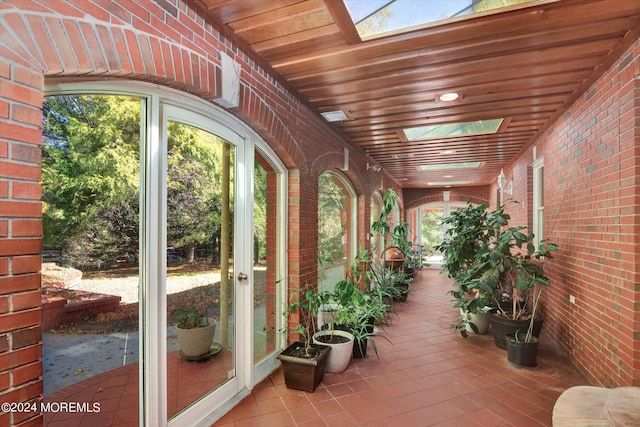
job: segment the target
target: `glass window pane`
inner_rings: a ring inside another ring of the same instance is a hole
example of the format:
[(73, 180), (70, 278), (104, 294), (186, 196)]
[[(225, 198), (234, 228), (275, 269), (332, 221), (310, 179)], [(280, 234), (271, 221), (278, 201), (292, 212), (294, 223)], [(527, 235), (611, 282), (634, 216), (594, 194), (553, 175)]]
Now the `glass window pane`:
[(277, 182), (278, 174), (268, 162), (257, 151), (255, 155), (254, 178), (254, 246), (253, 250), (254, 262), (253, 274), (254, 280), (254, 298), (253, 302), (254, 312), (254, 323), (253, 327), (254, 339), (254, 363), (258, 363), (276, 350), (277, 342), (277, 319), (281, 311), (278, 307), (278, 280), (276, 268), (277, 252), (276, 244), (277, 240), (277, 217), (278, 211)]
[(167, 361), (168, 416), (174, 416), (234, 376), (234, 332), (233, 311), (234, 303), (233, 257), (234, 163), (234, 147), (217, 136), (203, 130), (185, 124), (170, 122), (168, 126), (167, 215)]
[(471, 122), (466, 122), (424, 126), (423, 127), (409, 128), (404, 129), (405, 135), (409, 141), (432, 139), (485, 134), (495, 133), (501, 125), (503, 119), (492, 119), (490, 120), (482, 120)]
[(441, 206), (437, 208), (426, 208), (422, 209), (422, 240), (425, 253), (432, 255), (443, 255), (440, 253), (436, 253), (434, 248), (443, 242), (444, 236), (442, 223), (444, 212), (444, 210)]
[[(45, 98), (43, 108), (42, 172), (44, 241), (42, 270), (43, 312), (43, 399), (45, 404), (61, 402), (82, 402), (101, 405), (99, 419), (134, 425), (138, 424), (139, 320), (139, 299), (140, 150), (144, 126), (144, 99), (123, 96), (84, 95), (62, 95)], [(44, 411), (44, 424), (91, 425), (93, 414), (81, 411), (76, 413)], [(118, 397), (117, 405), (113, 405), (114, 397)]]
[(407, 31), (428, 24), (463, 16), (470, 16), (474, 14), (495, 10), (506, 7), (529, 3), (532, 0), (384, 0), (343, 0), (360, 36), (364, 38), (376, 37), (392, 31), (403, 30)]
[(350, 253), (350, 249), (352, 237), (350, 231), (352, 220), (352, 198), (343, 181), (335, 175), (330, 173), (324, 173), (319, 178), (318, 211), (318, 252), (320, 260), (319, 273), (319, 285), (322, 290), (332, 291), (336, 283), (345, 277), (345, 269), (349, 266), (350, 258), (355, 255)]

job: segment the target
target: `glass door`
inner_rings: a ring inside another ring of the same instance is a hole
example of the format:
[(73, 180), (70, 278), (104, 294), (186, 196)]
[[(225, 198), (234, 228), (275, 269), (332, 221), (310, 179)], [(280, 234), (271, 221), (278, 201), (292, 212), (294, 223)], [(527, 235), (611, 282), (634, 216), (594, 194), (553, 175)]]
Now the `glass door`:
[[(99, 284), (124, 291), (120, 307), (106, 319), (118, 328), (102, 328), (89, 348), (98, 352), (94, 358), (84, 352), (70, 365), (60, 367), (77, 373), (77, 380), (98, 381), (88, 373), (103, 374), (110, 390), (95, 397), (105, 399), (116, 393), (129, 398), (118, 400), (118, 418), (146, 426), (210, 425), (225, 410), (246, 396), (252, 387), (278, 368), (277, 354), (284, 344), (282, 308), (286, 302), (286, 266), (280, 254), (286, 253), (286, 169), (258, 135), (234, 117), (204, 101), (172, 90), (138, 82), (81, 82), (47, 86), (50, 97), (45, 104), (46, 138), (43, 142), (43, 166), (47, 205), (45, 210), (46, 236), (61, 235), (55, 227), (62, 226), (75, 233), (63, 242), (49, 239), (53, 244), (74, 243), (74, 259), (101, 263), (101, 268), (92, 267), (80, 280), (94, 291)], [(191, 323), (212, 333), (201, 350), (185, 351), (178, 338), (180, 328)], [(54, 392), (69, 385), (80, 391), (79, 385), (68, 383), (70, 375), (57, 371), (45, 379), (46, 399), (60, 401)], [(66, 352), (73, 347), (66, 342), (53, 347), (45, 334), (45, 358)], [(86, 171), (85, 175), (75, 180), (58, 178), (68, 172)], [(69, 193), (75, 195), (76, 205), (64, 202)], [(72, 229), (69, 218), (84, 219), (73, 224), (84, 228)], [(120, 374), (116, 385), (110, 372), (117, 369)], [(62, 184), (75, 186), (72, 191), (63, 191)], [(61, 212), (66, 205), (77, 209), (72, 212)], [(107, 341), (116, 350), (102, 348)], [(71, 332), (63, 338), (77, 339)], [(91, 200), (77, 195), (93, 195)]]
[(172, 417), (235, 377), (235, 347), (234, 302), (235, 298), (234, 261), (232, 240), (234, 233), (234, 193), (235, 147), (223, 139), (203, 129), (177, 122), (169, 122), (167, 137), (167, 246), (166, 265), (167, 327), (167, 360), (168, 416)]
[(443, 254), (436, 252), (435, 247), (442, 243), (445, 237), (447, 229), (447, 225), (443, 223), (443, 219), (447, 218), (453, 210), (464, 208), (467, 204), (460, 202), (437, 202), (424, 205), (418, 208), (420, 213), (421, 240), (425, 256), (425, 261), (433, 267), (441, 266)]
[[(166, 204), (164, 269), (166, 273), (161, 295), (165, 297), (166, 353), (166, 383), (167, 419), (181, 425), (195, 421), (210, 412), (211, 407), (219, 406), (247, 386), (246, 377), (250, 367), (244, 355), (248, 350), (245, 329), (250, 317), (244, 307), (249, 293), (245, 286), (251, 280), (251, 233), (242, 232), (248, 228), (252, 207), (248, 205), (247, 181), (251, 176), (251, 168), (244, 163), (245, 141), (236, 134), (195, 113), (167, 105), (163, 109), (165, 116), (163, 128), (166, 136), (165, 159), (166, 182), (164, 198)], [(239, 176), (238, 171), (243, 171), (248, 176)]]

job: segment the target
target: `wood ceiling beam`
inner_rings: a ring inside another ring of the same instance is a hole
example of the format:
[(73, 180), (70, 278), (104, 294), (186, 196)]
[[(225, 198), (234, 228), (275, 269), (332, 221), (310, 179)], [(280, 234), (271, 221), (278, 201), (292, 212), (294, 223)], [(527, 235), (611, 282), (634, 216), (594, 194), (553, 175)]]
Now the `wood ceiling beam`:
[(360, 59), (352, 58), (339, 62), (329, 62), (300, 64), (300, 68), (304, 67), (304, 72), (282, 67), (277, 70), (290, 80), (304, 82), (321, 76), (325, 78), (335, 74), (347, 79), (363, 75), (371, 75), (377, 72), (377, 68), (384, 65), (389, 69), (392, 65), (417, 62), (432, 64), (444, 64), (452, 62), (505, 56), (511, 54), (549, 48), (608, 39), (619, 39), (632, 24), (633, 18), (625, 17), (596, 24), (592, 23), (552, 30), (546, 28), (539, 31), (524, 33), (520, 31), (510, 33), (509, 37), (476, 39), (472, 42), (456, 43), (450, 42), (445, 45), (431, 45), (427, 48), (415, 48), (401, 52), (395, 51), (388, 54), (374, 53)]
[(271, 65), (277, 70), (297, 64), (301, 64), (300, 72), (307, 68), (320, 67), (324, 64), (339, 64), (381, 55), (414, 50), (416, 46), (428, 46), (432, 48), (453, 43), (473, 43), (477, 39), (502, 37), (500, 32), (508, 34), (513, 31), (526, 33), (542, 33), (546, 30), (551, 31), (571, 25), (593, 25), (596, 32), (600, 22), (640, 14), (640, 3), (630, 1), (619, 4), (619, 0), (600, 1), (598, 6), (575, 8), (575, 2), (562, 0), (564, 1), (553, 5), (542, 5), (528, 9), (525, 13), (520, 11), (490, 16), (491, 25), (487, 25), (488, 20), (484, 17), (474, 18), (454, 23), (368, 41), (355, 47), (345, 46), (340, 49), (322, 50), (315, 50), (303, 55), (294, 56), (282, 61), (275, 62)]

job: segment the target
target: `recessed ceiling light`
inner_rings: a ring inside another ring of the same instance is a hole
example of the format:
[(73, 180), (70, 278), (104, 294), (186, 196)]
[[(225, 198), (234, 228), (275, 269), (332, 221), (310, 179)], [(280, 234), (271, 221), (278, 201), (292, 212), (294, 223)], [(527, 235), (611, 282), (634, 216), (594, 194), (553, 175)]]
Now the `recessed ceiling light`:
[(456, 150), (445, 150), (439, 153), (442, 155), (446, 155), (455, 154), (456, 152)]
[(450, 102), (454, 101), (458, 99), (460, 95), (456, 92), (446, 92), (448, 93), (444, 93), (439, 96), (440, 101), (446, 102)]
[(321, 115), (329, 122), (335, 122), (349, 120), (349, 117), (342, 111), (338, 110), (336, 111), (322, 112)]
[(453, 175), (443, 175), (443, 178), (453, 178)]

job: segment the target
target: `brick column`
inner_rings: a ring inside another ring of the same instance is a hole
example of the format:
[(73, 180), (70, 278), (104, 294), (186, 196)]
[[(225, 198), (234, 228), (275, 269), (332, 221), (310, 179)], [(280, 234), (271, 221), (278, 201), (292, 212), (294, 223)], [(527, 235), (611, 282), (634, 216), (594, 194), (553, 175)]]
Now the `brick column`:
[[(42, 241), (40, 168), (41, 116), (43, 77), (14, 63), (10, 65), (5, 59), (0, 59), (0, 84), (2, 89), (0, 103), (0, 402), (38, 402), (42, 393), (41, 366), (42, 347), (41, 342), (41, 328), (42, 322), (41, 301), (40, 256)], [(40, 415), (33, 413), (0, 413), (0, 425), (17, 425), (29, 419), (37, 425)]]

